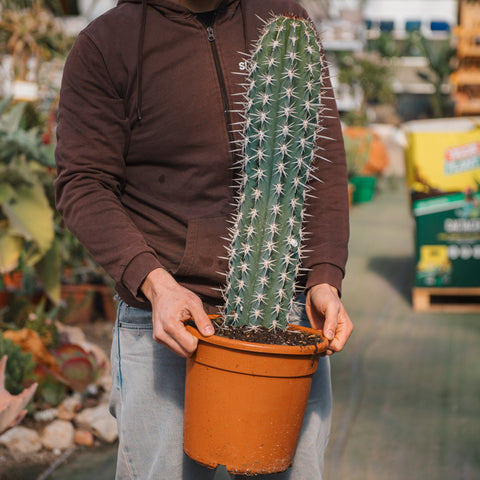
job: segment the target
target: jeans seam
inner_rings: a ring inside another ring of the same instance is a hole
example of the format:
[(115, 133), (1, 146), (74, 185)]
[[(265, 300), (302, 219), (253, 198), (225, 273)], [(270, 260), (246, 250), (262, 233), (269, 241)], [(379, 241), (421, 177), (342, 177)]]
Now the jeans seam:
[(118, 366), (118, 376), (120, 392), (120, 397), (121, 399), (122, 391), (122, 386), (123, 382), (122, 377), (121, 358), (120, 345), (120, 329), (118, 326), (117, 331), (117, 346)]

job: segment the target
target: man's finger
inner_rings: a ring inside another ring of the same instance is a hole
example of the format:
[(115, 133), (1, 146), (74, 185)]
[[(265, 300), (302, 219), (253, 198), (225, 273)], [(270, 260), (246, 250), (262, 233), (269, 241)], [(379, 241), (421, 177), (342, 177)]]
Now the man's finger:
[(154, 340), (164, 345), (179, 355), (186, 357), (191, 356), (196, 349), (198, 344), (198, 339), (192, 335), (184, 328), (183, 323), (179, 322), (166, 330), (162, 329), (159, 331), (154, 331)]
[(190, 312), (195, 324), (202, 335), (206, 336), (210, 336), (214, 334), (214, 328), (208, 316), (205, 312), (201, 303), (199, 304), (193, 303), (190, 307)]
[(337, 304), (331, 301), (327, 306), (325, 313), (325, 320), (323, 330), (323, 332), (327, 339), (331, 341), (334, 340), (338, 322), (339, 308)]

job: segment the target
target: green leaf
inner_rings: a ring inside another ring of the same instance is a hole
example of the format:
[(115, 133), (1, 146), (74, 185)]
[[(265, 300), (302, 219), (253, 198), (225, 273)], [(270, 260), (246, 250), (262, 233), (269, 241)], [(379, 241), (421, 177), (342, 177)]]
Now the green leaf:
[(10, 222), (10, 230), (11, 234), (17, 235), (35, 243), (41, 253), (46, 253), (49, 249), (52, 243), (54, 236), (54, 229), (53, 212), (43, 189), (40, 185), (33, 185), (31, 186), (21, 185), (17, 188), (15, 200), (4, 205), (3, 209)]
[[(7, 228), (0, 228), (0, 274), (8, 273), (14, 270), (18, 265), (24, 242), (24, 241), (21, 237), (11, 234)], [(7, 222), (1, 222), (5, 224)]]
[(5, 131), (8, 133), (12, 133), (18, 130), (24, 112), (25, 106), (24, 102), (19, 104), (15, 105), (5, 114), (0, 117), (0, 129)]
[(0, 183), (0, 204), (3, 204), (11, 201), (11, 199), (15, 197), (15, 191), (9, 183), (2, 183), (4, 182)]
[(0, 101), (0, 115), (3, 115), (6, 110), (7, 110), (9, 106), (12, 101), (12, 97), (8, 97), (3, 99)]
[(61, 261), (59, 243), (57, 239), (54, 239), (50, 248), (42, 259), (35, 264), (35, 271), (40, 282), (51, 301), (56, 305), (60, 302), (60, 281)]

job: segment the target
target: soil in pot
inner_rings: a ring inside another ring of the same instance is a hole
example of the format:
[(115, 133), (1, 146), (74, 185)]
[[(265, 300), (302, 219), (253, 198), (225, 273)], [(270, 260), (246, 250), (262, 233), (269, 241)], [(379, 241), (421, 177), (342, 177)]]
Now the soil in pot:
[(282, 330), (280, 329), (268, 329), (264, 327), (257, 327), (253, 329), (246, 326), (234, 327), (225, 325), (220, 317), (216, 317), (212, 320), (215, 330), (215, 334), (224, 337), (236, 340), (263, 344), (276, 345), (301, 346), (314, 345), (319, 345), (326, 341), (324, 337), (317, 333), (305, 332), (301, 330), (293, 329)]

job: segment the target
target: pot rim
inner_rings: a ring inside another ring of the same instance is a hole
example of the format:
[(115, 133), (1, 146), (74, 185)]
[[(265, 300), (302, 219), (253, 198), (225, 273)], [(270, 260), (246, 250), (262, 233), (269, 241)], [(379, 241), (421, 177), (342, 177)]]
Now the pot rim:
[(317, 330), (307, 327), (292, 324), (288, 324), (288, 330), (297, 330), (318, 335), (323, 339), (322, 343), (315, 345), (300, 345), (296, 346), (292, 345), (286, 345), (266, 344), (227, 338), (219, 335), (214, 335), (206, 337), (201, 334), (193, 325), (184, 325), (188, 332), (200, 340), (199, 341), (220, 347), (238, 350), (269, 354), (298, 355), (313, 355), (322, 353), (328, 348), (329, 342), (321, 330)]

